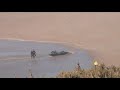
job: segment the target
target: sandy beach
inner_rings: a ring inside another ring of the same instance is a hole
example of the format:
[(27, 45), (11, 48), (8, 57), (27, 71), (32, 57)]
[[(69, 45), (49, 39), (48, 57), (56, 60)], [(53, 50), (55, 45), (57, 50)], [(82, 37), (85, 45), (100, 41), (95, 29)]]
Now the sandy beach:
[(68, 12), (64, 13), (60, 12), (52, 13), (47, 12), (45, 13), (39, 12), (35, 13), (29, 12), (28, 13), (22, 12), (17, 13), (7, 12), (5, 13), (1, 12), (0, 15), (0, 38), (11, 38), (27, 40), (44, 41), (49, 41), (66, 42), (71, 43), (89, 51), (95, 58), (95, 60), (97, 60), (106, 64), (107, 65), (120, 65), (120, 39), (119, 41), (120, 35), (120, 14), (119, 12), (113, 13), (115, 12), (83, 12), (75, 12), (77, 13)]

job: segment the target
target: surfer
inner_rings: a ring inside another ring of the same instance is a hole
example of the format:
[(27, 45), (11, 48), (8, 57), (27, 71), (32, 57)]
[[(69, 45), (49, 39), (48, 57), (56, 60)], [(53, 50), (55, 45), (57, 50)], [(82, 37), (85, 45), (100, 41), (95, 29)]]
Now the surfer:
[(37, 51), (33, 50), (31, 52), (31, 60), (33, 57), (33, 60), (36, 56), (36, 52)]

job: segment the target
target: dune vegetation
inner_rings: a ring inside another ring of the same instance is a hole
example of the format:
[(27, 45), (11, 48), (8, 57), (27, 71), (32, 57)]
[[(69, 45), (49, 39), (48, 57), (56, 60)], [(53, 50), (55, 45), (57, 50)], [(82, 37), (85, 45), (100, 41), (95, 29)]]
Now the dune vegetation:
[[(93, 67), (89, 69), (83, 69), (81, 68), (79, 62), (73, 71), (66, 72), (66, 71), (61, 72), (55, 77), (48, 77), (51, 78), (120, 78), (120, 67), (112, 66), (114, 65), (108, 66), (106, 66), (106, 65), (102, 63), (103, 64), (97, 64), (99, 63), (95, 62)], [(34, 76), (31, 70), (29, 70), (29, 76), (25, 77), (28, 78), (45, 78), (47, 77), (42, 77), (44, 76), (40, 77), (34, 77)], [(20, 77), (17, 77), (15, 74), (15, 78), (18, 78)]]
[(76, 66), (78, 67), (74, 68), (76, 69), (70, 72), (60, 72), (57, 77), (58, 78), (120, 78), (120, 67), (112, 66), (107, 66), (104, 64), (98, 64), (95, 62), (93, 67), (87, 70), (81, 68), (79, 64)]

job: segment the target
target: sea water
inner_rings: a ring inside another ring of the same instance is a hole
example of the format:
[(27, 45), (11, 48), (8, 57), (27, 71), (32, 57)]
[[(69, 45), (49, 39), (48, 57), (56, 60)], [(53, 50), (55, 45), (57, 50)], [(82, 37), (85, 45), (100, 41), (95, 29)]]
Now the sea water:
[[(24, 78), (29, 77), (30, 73), (31, 72), (35, 78), (44, 77), (54, 77), (58, 74), (63, 71), (69, 71), (74, 70), (77, 65), (78, 61), (80, 64), (81, 68), (86, 69), (91, 67), (92, 63), (92, 58), (87, 51), (72, 47), (68, 45), (68, 46), (61, 43), (40, 42), (27, 41), (11, 40), (0, 40), (0, 78), (12, 78), (16, 77), (19, 78)], [(58, 51), (65, 51), (72, 52), (72, 54), (56, 56), (54, 57), (49, 56), (50, 52), (55, 50)], [(31, 59), (30, 52), (34, 49), (37, 53), (37, 55), (35, 59)]]

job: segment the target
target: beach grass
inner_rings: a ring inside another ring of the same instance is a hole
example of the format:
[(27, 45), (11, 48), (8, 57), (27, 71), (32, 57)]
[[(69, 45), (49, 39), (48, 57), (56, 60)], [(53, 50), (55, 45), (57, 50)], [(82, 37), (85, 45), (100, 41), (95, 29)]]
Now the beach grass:
[[(67, 71), (60, 72), (57, 76), (53, 77), (46, 77), (49, 78), (120, 78), (120, 67), (114, 66), (115, 65), (107, 66), (106, 65), (102, 63), (103, 64), (95, 64), (98, 62), (95, 62), (93, 67), (89, 69), (83, 69), (81, 68), (79, 63), (78, 62), (77, 67), (74, 67), (76, 68), (72, 71), (67, 72)], [(35, 77), (30, 69), (29, 70), (29, 76), (25, 77), (28, 78), (47, 78), (43, 76), (37, 77)], [(17, 77), (16, 77), (15, 73), (14, 76), (15, 74), (15, 78), (19, 78)]]
[(55, 77), (58, 78), (120, 78), (120, 67), (112, 66), (114, 65), (110, 66), (106, 66), (105, 64), (100, 64), (96, 66), (95, 65), (91, 68), (87, 70), (79, 68), (80, 67), (75, 68), (75, 70), (68, 72), (61, 72)]

